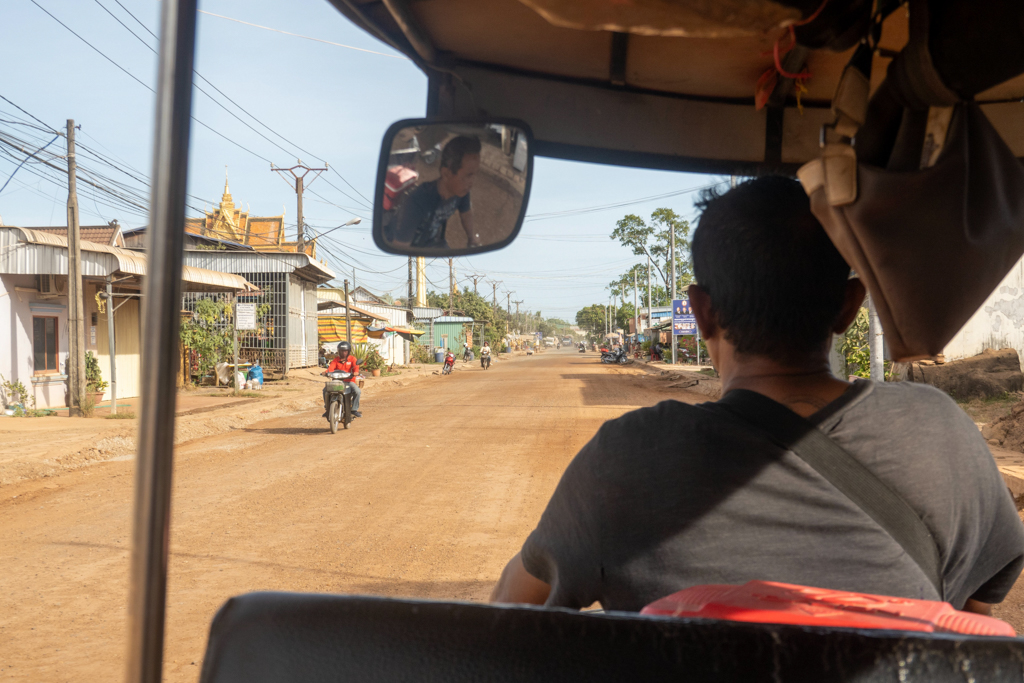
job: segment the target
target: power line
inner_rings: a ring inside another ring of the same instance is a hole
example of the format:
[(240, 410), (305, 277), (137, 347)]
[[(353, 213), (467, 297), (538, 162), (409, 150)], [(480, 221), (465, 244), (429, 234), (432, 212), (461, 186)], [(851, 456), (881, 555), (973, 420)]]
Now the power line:
[(389, 54), (343, 44), (293, 33), (270, 27), (260, 25), (229, 17), (202, 10), (197, 10), (201, 13), (253, 27), (314, 41), (358, 51), (383, 56), (410, 61), (407, 57), (400, 55)]

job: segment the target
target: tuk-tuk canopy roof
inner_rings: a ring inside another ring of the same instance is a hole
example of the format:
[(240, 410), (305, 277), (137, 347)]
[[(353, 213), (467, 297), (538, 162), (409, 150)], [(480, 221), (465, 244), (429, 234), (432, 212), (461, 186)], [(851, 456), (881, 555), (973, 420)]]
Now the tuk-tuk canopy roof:
[[(854, 51), (810, 50), (801, 46), (788, 51), (789, 25), (822, 5), (816, 0), (711, 3), (725, 19), (717, 24), (706, 19), (708, 3), (685, 0), (670, 2), (647, 0), (432, 0), (428, 2), (389, 0), (390, 11), (381, 0), (330, 0), (347, 18), (413, 59), (430, 76), (427, 115), (477, 118), (481, 116), (522, 118), (533, 128), (539, 155), (623, 165), (720, 173), (749, 174), (771, 170), (792, 170), (818, 155), (820, 127), (831, 120), (830, 102), (842, 71)], [(1024, 103), (1012, 100), (1024, 97), (1024, 77), (1017, 77), (978, 95), (988, 116), (1018, 156), (1024, 156)], [(902, 7), (887, 17), (872, 72), (872, 89), (882, 81), (891, 58), (908, 40), (908, 14)], [(790, 73), (809, 72), (798, 103), (792, 80), (780, 77), (765, 108), (755, 109), (756, 83), (775, 64), (774, 47), (782, 49), (781, 65)]]

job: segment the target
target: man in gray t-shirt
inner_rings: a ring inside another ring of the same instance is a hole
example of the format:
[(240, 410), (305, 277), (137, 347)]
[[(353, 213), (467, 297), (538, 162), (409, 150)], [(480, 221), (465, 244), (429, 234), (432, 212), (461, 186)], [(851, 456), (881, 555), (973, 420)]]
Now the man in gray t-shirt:
[[(583, 608), (599, 601), (606, 609), (634, 611), (665, 595), (699, 584), (739, 584), (758, 579), (878, 594), (947, 601), (958, 608), (983, 612), (1003, 599), (1024, 567), (1024, 529), (985, 443), (971, 420), (950, 398), (932, 387), (907, 383), (845, 382), (829, 374), (827, 352), (832, 333), (842, 333), (856, 315), (865, 294), (810, 212), (806, 196), (794, 180), (770, 176), (745, 183), (725, 195), (708, 197), (691, 248), (698, 285), (690, 286), (690, 302), (722, 380), (724, 399), (695, 407), (670, 400), (606, 423), (568, 466), (537, 527), (505, 569), (491, 600)], [(938, 547), (942, 578), (941, 594), (905, 550), (862, 510), (802, 460), (729, 411), (729, 403), (745, 390), (773, 399), (810, 421), (907, 501), (929, 529)]]

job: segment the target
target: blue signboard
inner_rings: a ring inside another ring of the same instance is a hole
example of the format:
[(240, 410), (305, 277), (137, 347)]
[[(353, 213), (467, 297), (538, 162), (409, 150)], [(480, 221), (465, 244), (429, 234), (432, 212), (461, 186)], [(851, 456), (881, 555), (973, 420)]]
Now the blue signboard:
[(677, 300), (673, 300), (673, 309), (672, 313), (673, 323), (673, 335), (678, 336), (692, 336), (697, 334), (697, 324), (691, 308), (688, 299), (681, 299)]

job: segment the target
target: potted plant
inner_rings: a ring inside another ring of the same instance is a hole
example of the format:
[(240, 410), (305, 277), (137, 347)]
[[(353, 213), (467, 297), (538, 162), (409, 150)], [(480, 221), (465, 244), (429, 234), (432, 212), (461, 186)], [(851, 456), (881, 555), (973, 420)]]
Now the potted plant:
[(370, 349), (364, 359), (362, 367), (370, 371), (373, 377), (379, 377), (383, 368), (386, 367), (386, 362), (375, 349)]
[(88, 392), (92, 394), (93, 403), (95, 404), (100, 402), (106, 389), (108, 388), (109, 383), (103, 380), (101, 372), (97, 358), (90, 351), (86, 353), (86, 387)]

